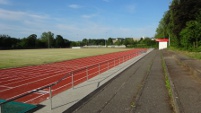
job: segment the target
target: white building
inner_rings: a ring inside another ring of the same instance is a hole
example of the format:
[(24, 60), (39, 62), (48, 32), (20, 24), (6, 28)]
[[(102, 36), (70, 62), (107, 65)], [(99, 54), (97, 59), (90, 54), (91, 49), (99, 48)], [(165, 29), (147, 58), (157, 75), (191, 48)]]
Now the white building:
[(170, 41), (166, 38), (162, 38), (164, 39), (156, 39), (157, 42), (159, 42), (159, 50), (164, 49), (168, 48), (167, 47), (167, 42)]

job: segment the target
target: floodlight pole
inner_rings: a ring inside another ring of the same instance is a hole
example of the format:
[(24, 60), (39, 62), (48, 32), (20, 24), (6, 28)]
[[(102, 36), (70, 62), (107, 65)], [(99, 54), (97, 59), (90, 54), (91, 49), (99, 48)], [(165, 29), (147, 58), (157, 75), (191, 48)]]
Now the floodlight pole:
[(105, 41), (105, 47), (107, 47), (106, 42), (106, 38)]

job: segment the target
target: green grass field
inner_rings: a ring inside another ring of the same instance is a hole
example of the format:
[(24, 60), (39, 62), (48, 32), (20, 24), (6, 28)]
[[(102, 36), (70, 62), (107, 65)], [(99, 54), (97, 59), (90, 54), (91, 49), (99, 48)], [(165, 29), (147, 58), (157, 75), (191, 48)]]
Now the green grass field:
[(5, 68), (20, 67), (24, 66), (37, 65), (55, 62), (64, 61), (66, 60), (79, 58), (83, 57), (92, 56), (109, 53), (127, 50), (129, 49), (122, 49), (104, 48), (95, 48), (93, 49), (35, 49), (17, 50), (0, 50), (0, 69)]

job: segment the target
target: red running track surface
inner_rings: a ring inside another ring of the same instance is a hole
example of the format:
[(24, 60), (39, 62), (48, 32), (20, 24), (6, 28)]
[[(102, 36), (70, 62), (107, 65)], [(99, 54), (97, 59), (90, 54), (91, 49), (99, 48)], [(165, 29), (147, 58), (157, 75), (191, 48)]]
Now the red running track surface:
[[(91, 78), (128, 60), (146, 51), (148, 49), (133, 49), (131, 50), (101, 55), (83, 58), (54, 63), (35, 66), (22, 67), (18, 68), (2, 69), (0, 71), (0, 99), (8, 100), (9, 99), (34, 90), (43, 86), (54, 83), (60, 79), (68, 73), (74, 73), (71, 74), (62, 81), (60, 82), (56, 85), (52, 87), (52, 94), (55, 95), (74, 86)], [(44, 89), (19, 99), (17, 101), (34, 104), (37, 104), (45, 100), (49, 95), (49, 89)], [(73, 76), (73, 78), (74, 82), (72, 83), (72, 74)]]

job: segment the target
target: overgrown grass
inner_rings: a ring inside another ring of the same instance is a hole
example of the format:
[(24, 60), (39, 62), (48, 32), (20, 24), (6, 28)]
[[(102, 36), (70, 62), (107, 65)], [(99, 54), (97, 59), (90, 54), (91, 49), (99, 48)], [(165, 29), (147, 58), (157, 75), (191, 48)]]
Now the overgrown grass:
[[(162, 55), (161, 54), (162, 64), (163, 69), (165, 76), (165, 85), (168, 92), (168, 95), (170, 99), (170, 104), (173, 110), (175, 110), (174, 108), (175, 108), (173, 100), (173, 94), (171, 86), (169, 77), (167, 68), (165, 62), (165, 61)], [(175, 112), (176, 111), (174, 111), (174, 112)]]
[(192, 58), (201, 60), (201, 52), (192, 52), (186, 51), (179, 49), (171, 47), (168, 49), (176, 52), (177, 52), (181, 54), (183, 54)]
[(93, 56), (97, 55), (110, 53), (115, 52), (129, 50), (127, 49), (121, 49), (103, 48), (96, 48), (94, 49), (35, 49), (17, 50), (0, 50), (0, 69), (4, 68), (19, 67), (24, 66), (37, 65), (49, 63), (62, 61), (79, 58), (84, 57)]
[(171, 99), (172, 97), (172, 92), (170, 82), (168, 76), (168, 72), (167, 71), (165, 62), (162, 55), (161, 54), (162, 61), (162, 65), (165, 76), (165, 85), (168, 91), (168, 93), (170, 97)]
[(172, 93), (171, 89), (170, 82), (167, 75), (165, 75), (165, 84), (168, 91), (169, 96), (172, 97)]

